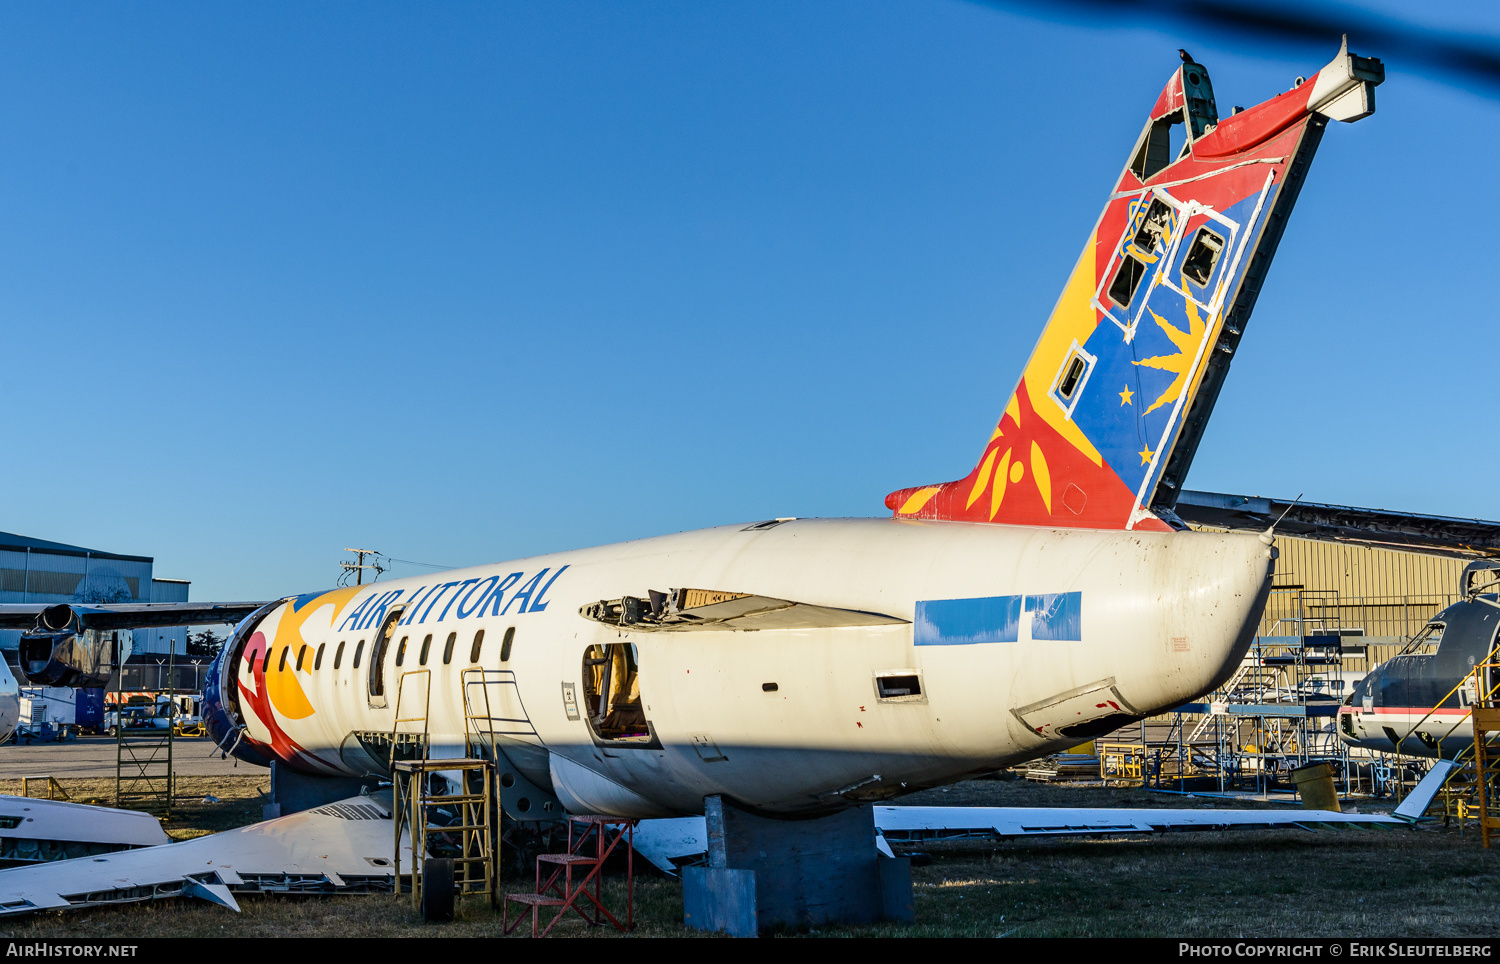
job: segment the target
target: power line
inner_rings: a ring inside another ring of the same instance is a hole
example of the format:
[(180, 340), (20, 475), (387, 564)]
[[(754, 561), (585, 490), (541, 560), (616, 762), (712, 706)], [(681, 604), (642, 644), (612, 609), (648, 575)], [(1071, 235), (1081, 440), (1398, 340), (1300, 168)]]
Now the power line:
[(444, 570), (458, 568), (453, 566), (440, 564), (433, 564), (409, 560), (399, 559), (393, 557), (385, 556), (384, 558), (390, 562), (418, 566), (438, 570)]
[[(375, 571), (375, 577), (372, 582), (378, 580), (380, 574), (386, 572), (386, 567), (380, 564), (379, 559), (381, 554), (376, 550), (346, 548), (342, 551), (357, 553), (357, 561), (341, 560), (340, 565), (343, 572), (338, 581), (338, 585), (347, 586), (349, 577), (352, 573), (356, 579), (356, 585), (362, 585), (364, 571), (368, 569)], [(365, 564), (365, 558), (368, 554), (372, 559), (371, 564)]]

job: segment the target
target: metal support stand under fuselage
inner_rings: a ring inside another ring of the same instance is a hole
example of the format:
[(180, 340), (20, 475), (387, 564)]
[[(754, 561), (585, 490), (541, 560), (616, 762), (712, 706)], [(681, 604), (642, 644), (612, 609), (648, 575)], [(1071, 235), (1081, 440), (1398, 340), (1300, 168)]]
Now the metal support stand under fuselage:
[(780, 820), (751, 814), (716, 795), (705, 798), (709, 866), (684, 868), (684, 915), (687, 928), (750, 937), (779, 926), (793, 928), (831, 924), (865, 924), (880, 920), (910, 922), (915, 918), (909, 858), (885, 857), (878, 852), (872, 808), (865, 805), (825, 817), (802, 820)]

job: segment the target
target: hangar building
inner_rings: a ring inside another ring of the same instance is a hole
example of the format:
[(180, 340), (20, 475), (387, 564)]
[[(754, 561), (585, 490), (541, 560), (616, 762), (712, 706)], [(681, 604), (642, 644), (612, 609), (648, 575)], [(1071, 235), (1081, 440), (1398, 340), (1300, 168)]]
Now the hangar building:
[[(71, 603), (186, 602), (189, 597), (190, 581), (154, 577), (152, 557), (120, 554), (43, 540), (0, 531), (0, 603)], [(187, 628), (134, 630), (134, 653), (139, 654), (186, 652)], [(13, 662), (21, 634), (20, 630), (0, 630), (0, 650)]]

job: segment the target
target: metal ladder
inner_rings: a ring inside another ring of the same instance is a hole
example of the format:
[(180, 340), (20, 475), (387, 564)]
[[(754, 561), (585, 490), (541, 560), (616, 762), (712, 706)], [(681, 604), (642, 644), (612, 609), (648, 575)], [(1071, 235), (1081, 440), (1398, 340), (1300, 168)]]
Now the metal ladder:
[(114, 803), (115, 808), (144, 810), (165, 819), (170, 819), (174, 798), (173, 746), (176, 726), (175, 651), (174, 646), (168, 655), (168, 696), (170, 709), (165, 730), (155, 728), (157, 704), (154, 696), (151, 706), (151, 728), (132, 735), (125, 723), (123, 687), (125, 668), (123, 664), (117, 669), (115, 710), (116, 718), (116, 780)]
[[(394, 848), (396, 881), (401, 877), (401, 835), (408, 831), (412, 849), (411, 890), (413, 907), (427, 920), (452, 920), (456, 898), (475, 893), (487, 894), (492, 907), (499, 907), (499, 851), (493, 816), (494, 765), (490, 760), (477, 758), (466, 736), (466, 753), (464, 759), (430, 759), (430, 724), (431, 670), (405, 671), (398, 680), (392, 728), (390, 769), (395, 792)], [(404, 691), (409, 677), (424, 677), (420, 715), (402, 715)], [(397, 750), (404, 745), (414, 745), (417, 759), (396, 760)], [(458, 792), (438, 792), (436, 787), (450, 788), (456, 775)]]
[[(486, 894), (493, 908), (499, 908), (498, 855), (491, 818), (492, 806), (493, 765), (487, 760), (467, 758), (459, 759), (395, 761), (392, 771), (395, 793), (395, 878), (401, 880), (401, 834), (408, 830), (412, 848), (412, 906), (427, 920), (452, 920), (456, 898), (470, 894)], [(434, 792), (435, 785), (450, 786), (448, 775), (457, 772), (460, 792)], [(433, 849), (444, 853), (433, 857)]]
[(1500, 687), (1500, 662), (1487, 661), (1474, 668), (1476, 700), (1472, 708), (1474, 774), (1475, 797), (1477, 801), (1477, 813), (1483, 848), (1490, 849), (1493, 831), (1500, 830), (1500, 746), (1492, 745), (1490, 741), (1500, 734), (1500, 698), (1496, 692)]

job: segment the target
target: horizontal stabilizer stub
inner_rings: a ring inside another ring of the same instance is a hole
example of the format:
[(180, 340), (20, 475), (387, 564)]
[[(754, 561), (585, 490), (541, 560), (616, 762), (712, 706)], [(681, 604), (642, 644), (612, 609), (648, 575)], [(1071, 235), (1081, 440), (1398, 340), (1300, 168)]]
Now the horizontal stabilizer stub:
[(579, 612), (586, 618), (609, 625), (640, 631), (665, 632), (778, 630), (831, 628), (909, 624), (908, 620), (883, 614), (814, 605), (760, 595), (723, 591), (688, 589), (674, 589), (664, 593), (651, 590), (645, 598), (628, 596), (586, 605)]

